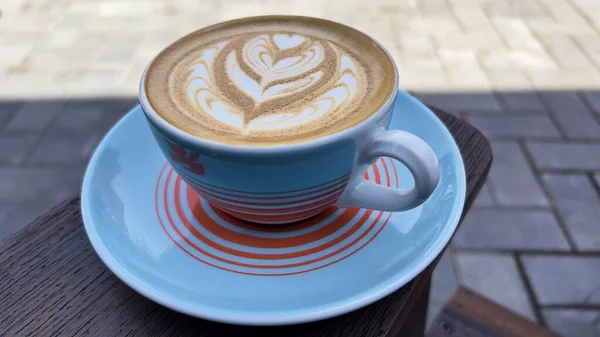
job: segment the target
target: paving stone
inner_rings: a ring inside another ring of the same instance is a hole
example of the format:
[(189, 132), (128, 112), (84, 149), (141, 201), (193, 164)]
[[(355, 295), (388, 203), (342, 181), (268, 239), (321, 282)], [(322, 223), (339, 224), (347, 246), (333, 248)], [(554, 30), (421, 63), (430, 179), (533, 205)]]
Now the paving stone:
[(103, 107), (106, 113), (113, 112), (117, 113), (122, 114), (130, 110), (135, 106), (139, 104), (139, 99), (135, 95), (134, 97), (112, 98), (88, 98), (84, 99), (72, 100), (67, 101), (65, 105), (66, 109), (71, 109), (75, 110), (80, 109), (86, 109), (98, 107)]
[(31, 152), (36, 144), (39, 136), (37, 135), (0, 135), (0, 164), (9, 164), (14, 165), (22, 163)]
[(499, 96), (499, 101), (503, 109), (513, 112), (527, 112), (542, 113), (546, 110), (539, 96), (536, 92), (532, 91), (530, 92), (501, 92), (497, 93), (498, 98)]
[(546, 53), (542, 50), (507, 50), (497, 49), (486, 53), (481, 53), (480, 58), (483, 66), (487, 69), (497, 70), (510, 69), (522, 69), (543, 71), (558, 70), (558, 66), (551, 56)]
[[(422, 74), (424, 77), (427, 72), (435, 71), (439, 71), (443, 78), (445, 77), (440, 60), (434, 55), (426, 55), (416, 56), (400, 52), (395, 53), (392, 49), (390, 51), (398, 69), (401, 78), (406, 78), (408, 72), (416, 70), (418, 74)], [(413, 83), (407, 82), (408, 87)]]
[[(41, 198), (26, 203), (10, 204), (0, 204), (0, 240), (4, 237), (8, 236), (34, 220), (39, 216), (51, 209), (56, 204), (53, 200)], [(5, 216), (2, 220), (2, 215), (3, 211)]]
[(475, 207), (482, 207), (493, 206), (494, 204), (493, 198), (492, 198), (490, 190), (489, 184), (485, 183), (481, 188), (477, 197), (473, 205)]
[(430, 303), (428, 307), (427, 314), (427, 319), (426, 323), (427, 329), (431, 328), (431, 325), (441, 310), (443, 306), (443, 304)]
[(545, 309), (542, 311), (546, 323), (549, 328), (563, 336), (576, 337), (600, 337), (600, 311), (596, 310), (568, 309)]
[(96, 104), (93, 101), (88, 104), (85, 103), (77, 104), (72, 103), (65, 106), (51, 126), (52, 129), (61, 130), (67, 132), (85, 132), (100, 128), (104, 131), (104, 125), (101, 123), (105, 117), (105, 106), (102, 104)]
[(127, 34), (119, 36), (113, 36), (107, 44), (105, 41), (105, 47), (103, 51), (100, 55), (99, 61), (103, 62), (119, 64), (130, 62), (135, 56), (138, 45), (141, 44), (143, 37), (141, 33), (136, 33), (132, 34)]
[(21, 102), (15, 101), (0, 101), (0, 126), (2, 126), (6, 124), (14, 115), (20, 108), (22, 104)]
[(52, 64), (52, 69), (62, 69), (77, 66), (86, 66), (89, 62), (87, 58), (85, 57), (75, 59), (71, 56), (77, 52), (70, 49), (68, 49), (38, 48), (41, 50), (36, 50), (34, 54), (27, 58), (26, 62), (21, 64), (20, 73), (39, 73), (44, 71), (48, 64)]
[(9, 203), (29, 202), (35, 200), (49, 200), (56, 203), (71, 195), (79, 188), (76, 181), (72, 176), (74, 172), (83, 172), (83, 165), (79, 165), (61, 169), (53, 168), (31, 168), (27, 167), (11, 168), (0, 168), (0, 203)]
[(534, 174), (525, 157), (520, 147), (516, 142), (497, 141), (492, 143), (492, 148), (494, 157), (494, 161), (488, 178), (491, 188), (492, 195), (497, 204), (505, 206), (544, 206), (549, 205), (542, 189), (536, 180)]
[(419, 95), (419, 96), (425, 103), (449, 112), (456, 113), (462, 113), (466, 112), (473, 113), (497, 113), (501, 111), (501, 109), (496, 99), (492, 93), (454, 94), (434, 94), (424, 93)]
[(573, 37), (574, 39), (583, 50), (586, 54), (596, 66), (596, 67), (600, 67), (600, 36), (577, 36)]
[(57, 29), (52, 32), (52, 35), (48, 36), (44, 36), (39, 42), (41, 47), (52, 49), (60, 49), (69, 48), (79, 37), (83, 33), (79, 30), (71, 29)]
[(517, 50), (534, 50), (539, 51), (544, 49), (540, 43), (523, 20), (508, 16), (506, 17), (493, 17), (492, 20), (495, 31), (499, 34), (510, 49)]
[(526, 139), (545, 138), (556, 138), (560, 139), (560, 134), (548, 116), (471, 116), (466, 119), (491, 139), (505, 137)]
[(584, 23), (584, 19), (580, 14), (576, 12), (572, 5), (569, 4), (569, 1), (564, 0), (556, 1), (545, 1), (545, 8), (554, 19), (559, 22), (565, 22), (576, 23), (580, 22)]
[(575, 90), (597, 88), (600, 81), (600, 74), (598, 71), (590, 70), (579, 70), (581, 69), (571, 70), (566, 69), (562, 70), (547, 70), (527, 69), (526, 72), (536, 90), (552, 90), (561, 91), (570, 89)]
[(52, 203), (56, 204), (61, 202), (68, 198), (74, 197), (79, 195), (81, 190), (82, 183), (85, 170), (85, 165), (79, 165), (68, 168), (68, 170), (62, 170), (60, 177), (61, 184), (53, 191), (52, 196), (48, 198)]
[(580, 175), (570, 174), (566, 175), (552, 174), (545, 174), (543, 178), (544, 183), (547, 187), (568, 230), (576, 245), (579, 250), (584, 250), (600, 251), (600, 227), (598, 222), (600, 218), (600, 199), (594, 186), (592, 181), (585, 175)]
[(561, 67), (566, 68), (593, 68), (593, 65), (590, 61), (573, 41), (573, 40), (568, 37), (562, 36), (545, 36), (541, 39), (548, 49), (550, 53)]
[(105, 112), (113, 112), (121, 115), (129, 111), (136, 106), (139, 105), (139, 101), (136, 95), (133, 97), (126, 97), (115, 99), (101, 99), (102, 104), (105, 106)]
[(32, 47), (29, 45), (3, 45), (3, 51), (0, 57), (0, 65), (1, 69), (5, 71), (9, 71), (23, 62), (23, 61), (31, 52)]
[(431, 34), (433, 36), (446, 36), (448, 33), (457, 34), (461, 33), (461, 28), (456, 19), (452, 15), (451, 17), (445, 16), (422, 16), (414, 15), (405, 20), (393, 20), (392, 25), (395, 31), (401, 30), (408, 32)]
[(89, 32), (86, 34), (81, 36), (73, 42), (69, 49), (69, 52), (75, 53), (79, 54), (83, 56), (90, 57), (94, 62), (98, 62), (101, 53), (107, 43), (113, 35), (111, 32)]
[(433, 273), (431, 289), (429, 301), (433, 303), (445, 303), (453, 293), (458, 285), (458, 282), (450, 250), (448, 248), (441, 258)]
[(501, 50), (503, 48), (503, 44), (499, 37), (493, 33), (491, 34), (487, 31), (471, 31), (473, 32), (461, 33), (448, 32), (442, 36), (438, 36), (434, 38), (436, 45), (446, 49), (468, 50), (491, 51)]
[(0, 224), (4, 223), (4, 221), (6, 218), (6, 213), (15, 205), (3, 203), (0, 203)]
[(145, 8), (140, 8), (139, 4), (132, 2), (127, 2), (107, 2), (99, 5), (99, 12), (100, 16), (112, 17), (113, 16), (124, 16), (128, 17), (147, 16), (151, 15), (157, 12), (161, 9), (159, 3), (151, 4), (153, 5), (143, 6)]
[(464, 253), (460, 252), (455, 255), (460, 282), (484, 296), (505, 307), (534, 321), (536, 320), (530, 302), (529, 298), (519, 274), (515, 260), (510, 255), (498, 254), (476, 253)]
[(548, 106), (548, 111), (560, 125), (559, 127), (569, 139), (600, 139), (600, 125), (595, 119), (587, 108), (579, 98), (576, 93), (542, 93), (541, 96)]
[(522, 257), (526, 274), (532, 286), (538, 302), (543, 305), (570, 305), (593, 304), (600, 304), (600, 257), (574, 256), (552, 256), (530, 255)]
[[(36, 74), (29, 72), (24, 72), (22, 73), (12, 74), (3, 78), (3, 81), (0, 81), (0, 93), (5, 97), (18, 97), (19, 99), (36, 100), (45, 98), (52, 99), (68, 94), (63, 85), (58, 84), (52, 79), (53, 75), (51, 72), (41, 72)], [(25, 124), (25, 128), (30, 129), (30, 125)], [(46, 119), (46, 116), (39, 116), (38, 118)], [(27, 117), (22, 120), (28, 121)], [(37, 129), (43, 129), (44, 124), (42, 127)]]
[(12, 131), (41, 131), (47, 127), (63, 107), (63, 102), (59, 101), (34, 101), (25, 103), (17, 112), (6, 126), (6, 129)]
[(423, 73), (428, 70), (436, 70), (443, 71), (441, 62), (437, 56), (433, 55), (419, 55), (417, 56), (406, 53), (404, 51), (400, 51), (395, 53), (393, 49), (389, 49), (395, 61), (399, 71), (400, 77), (404, 77), (407, 69), (420, 69)]
[(487, 12), (492, 18), (498, 17), (503, 19), (507, 18), (524, 19), (535, 19), (542, 18), (547, 19), (547, 12), (538, 2), (522, 1), (517, 2), (501, 1), (488, 2)]
[(7, 225), (8, 213), (16, 206), (12, 204), (0, 204), (0, 240), (4, 237), (8, 236), (12, 231), (11, 229), (10, 231), (8, 224)]
[(526, 147), (530, 152), (536, 166), (540, 169), (558, 169), (581, 170), (600, 170), (600, 144), (586, 144), (572, 143), (568, 144), (562, 143), (543, 143), (532, 141), (526, 143)]
[(467, 215), (452, 242), (455, 248), (525, 250), (557, 250), (568, 251), (570, 247), (551, 211), (547, 210), (489, 209), (472, 209)]
[(518, 90), (525, 90), (529, 91), (534, 90), (533, 84), (525, 74), (523, 71), (516, 69), (503, 69), (501, 70), (486, 70), (486, 74), (488, 79), (490, 83), (491, 88), (495, 90), (507, 90), (511, 91)]
[(41, 139), (38, 145), (26, 162), (30, 164), (75, 164), (85, 162), (89, 157), (101, 138), (101, 134), (97, 133), (75, 132), (66, 132), (58, 130), (50, 130), (51, 132), (46, 133)]
[(439, 1), (433, 0), (421, 0), (419, 5), (419, 9), (424, 13), (431, 15), (451, 15), (452, 11), (446, 2)]
[(62, 13), (53, 12), (38, 12), (23, 10), (18, 16), (14, 15), (6, 15), (2, 17), (3, 22), (0, 22), (1, 28), (10, 27), (10, 31), (23, 32), (51, 32), (56, 25), (62, 18)]
[(102, 53), (99, 59), (103, 64), (112, 63), (118, 63), (116, 64), (130, 62), (135, 57), (136, 51), (136, 46), (118, 46), (120, 47), (113, 46), (109, 46), (106, 51)]
[(421, 34), (409, 34), (399, 33), (395, 35), (398, 42), (398, 45), (401, 51), (410, 55), (435, 55), (435, 50), (429, 35)]
[(421, 68), (412, 68), (399, 68), (400, 76), (400, 86), (406, 90), (427, 90), (438, 89), (440, 90), (448, 86), (448, 81), (444, 72), (440, 69), (433, 69), (425, 70)]
[(449, 80), (449, 85), (451, 88), (465, 90), (478, 90), (491, 88), (484, 71), (477, 65), (473, 63), (471, 66), (458, 68), (456, 67), (446, 67), (445, 71)]
[(535, 33), (542, 35), (561, 36), (575, 36), (579, 35), (588, 36), (595, 36), (595, 31), (589, 24), (582, 20), (574, 22), (556, 22), (548, 20), (537, 20), (529, 23), (529, 25)]
[(483, 70), (479, 65), (474, 51), (468, 50), (439, 49), (438, 54), (451, 85), (456, 88), (480, 90), (489, 87), (489, 82)]
[(95, 100), (91, 99), (81, 102), (77, 102), (77, 104), (69, 104), (68, 106), (72, 108), (73, 106), (103, 107), (102, 115), (99, 120), (97, 129), (103, 134), (122, 117), (140, 103), (137, 98), (120, 98), (118, 99), (99, 99)]
[(591, 107), (591, 108), (596, 114), (600, 114), (600, 92), (584, 92), (583, 95), (586, 100)]
[[(55, 74), (55, 80), (59, 83), (65, 83), (69, 93), (73, 92), (74, 95), (83, 95), (88, 94), (97, 87), (108, 86), (117, 86), (124, 80), (130, 71), (129, 67), (115, 67), (109, 66), (97, 65), (94, 67), (75, 67), (62, 69)], [(86, 85), (74, 85), (79, 82), (82, 83), (86, 83)]]

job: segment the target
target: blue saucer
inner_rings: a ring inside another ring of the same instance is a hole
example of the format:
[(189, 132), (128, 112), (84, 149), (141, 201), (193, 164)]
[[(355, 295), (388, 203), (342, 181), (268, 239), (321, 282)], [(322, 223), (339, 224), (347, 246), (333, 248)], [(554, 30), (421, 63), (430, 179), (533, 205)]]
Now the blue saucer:
[[(434, 193), (422, 206), (407, 212), (392, 213), (363, 209), (331, 209), (311, 219), (285, 227), (263, 227), (240, 221), (213, 208), (194, 194), (172, 170), (157, 147), (139, 105), (113, 127), (96, 150), (85, 174), (81, 202), (84, 224), (91, 243), (103, 262), (124, 282), (143, 295), (167, 307), (197, 317), (234, 324), (275, 325), (299, 323), (323, 319), (355, 310), (382, 298), (406, 284), (431, 263), (448, 242), (457, 226), (465, 200), (465, 172), (459, 151), (451, 135), (433, 113), (410, 95), (400, 92), (390, 128), (406, 130), (424, 139), (437, 153), (442, 173), (440, 183)], [(409, 187), (414, 183), (407, 169), (398, 162), (384, 157), (364, 173), (366, 178), (384, 185)]]

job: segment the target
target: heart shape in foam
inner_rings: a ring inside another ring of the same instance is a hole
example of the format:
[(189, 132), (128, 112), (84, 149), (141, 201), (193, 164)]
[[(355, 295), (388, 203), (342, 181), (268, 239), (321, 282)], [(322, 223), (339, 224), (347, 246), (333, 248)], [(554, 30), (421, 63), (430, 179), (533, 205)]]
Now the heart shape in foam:
[(274, 43), (282, 50), (293, 48), (298, 46), (306, 40), (306, 38), (300, 35), (296, 34), (274, 34), (273, 39)]
[(314, 42), (307, 47), (299, 50), (295, 53), (289, 53), (292, 49), (300, 46), (308, 40), (299, 34), (276, 34), (272, 37), (275, 47), (270, 42), (269, 36), (265, 35), (258, 36), (251, 40), (239, 51), (242, 55), (241, 59), (260, 79), (258, 80), (245, 72), (239, 63), (239, 59), (233, 50), (227, 59), (227, 65), (228, 73), (233, 82), (238, 84), (238, 89), (254, 100), (258, 104), (274, 99), (295, 94), (317, 83), (322, 76), (322, 72), (315, 69), (324, 61), (324, 52), (323, 47), (319, 42)]

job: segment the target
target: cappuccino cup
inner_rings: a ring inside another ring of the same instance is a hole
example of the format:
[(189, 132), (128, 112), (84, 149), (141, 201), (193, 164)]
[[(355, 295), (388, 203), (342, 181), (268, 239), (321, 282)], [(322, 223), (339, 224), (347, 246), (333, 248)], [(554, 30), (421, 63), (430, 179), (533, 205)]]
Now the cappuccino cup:
[[(257, 223), (277, 225), (299, 221), (316, 215), (330, 207), (356, 207), (387, 211), (404, 211), (418, 206), (428, 198), (438, 184), (440, 174), (437, 159), (431, 148), (415, 135), (399, 130), (388, 130), (398, 89), (398, 72), (393, 60), (384, 47), (367, 35), (341, 24), (317, 18), (290, 16), (260, 16), (228, 21), (201, 29), (174, 42), (153, 59), (142, 75), (139, 93), (140, 103), (158, 145), (177, 174), (210, 205), (240, 219)], [(362, 173), (381, 157), (390, 157), (403, 163), (414, 177), (414, 187), (406, 189), (389, 188), (365, 180)]]

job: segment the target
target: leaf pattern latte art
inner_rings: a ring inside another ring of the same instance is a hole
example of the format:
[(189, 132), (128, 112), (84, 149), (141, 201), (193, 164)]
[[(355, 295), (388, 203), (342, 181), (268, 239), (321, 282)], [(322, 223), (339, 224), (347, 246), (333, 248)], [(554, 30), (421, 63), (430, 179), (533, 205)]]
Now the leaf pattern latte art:
[(331, 122), (340, 118), (365, 97), (366, 75), (359, 62), (339, 45), (325, 39), (296, 34), (276, 33), (252, 34), (248, 33), (209, 45), (192, 64), (186, 84), (187, 96), (196, 113), (202, 113), (226, 127), (244, 134), (255, 132), (268, 132), (319, 124), (323, 121)]

